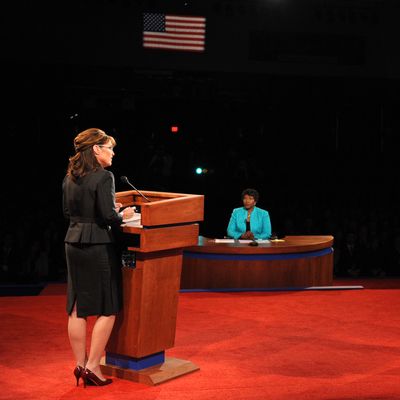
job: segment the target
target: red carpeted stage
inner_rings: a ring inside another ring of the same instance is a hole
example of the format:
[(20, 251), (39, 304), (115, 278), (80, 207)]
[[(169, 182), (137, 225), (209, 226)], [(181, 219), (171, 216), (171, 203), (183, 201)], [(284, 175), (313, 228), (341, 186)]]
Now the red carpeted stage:
[(0, 297), (1, 322), (0, 361), (1, 399), (19, 400), (54, 399), (143, 399), (183, 400), (242, 399), (296, 400), (311, 399), (348, 399), (381, 400), (400, 399), (400, 279), (357, 280), (335, 281), (334, 285), (362, 285), (365, 289), (220, 293), (216, 292), (180, 293), (175, 347), (167, 352), (167, 356), (189, 359), (200, 367), (199, 371), (174, 379), (157, 386), (148, 386), (116, 378), (112, 385), (105, 387), (76, 387), (72, 372), (74, 364), (66, 333), (65, 288), (63, 284), (50, 284), (37, 296)]

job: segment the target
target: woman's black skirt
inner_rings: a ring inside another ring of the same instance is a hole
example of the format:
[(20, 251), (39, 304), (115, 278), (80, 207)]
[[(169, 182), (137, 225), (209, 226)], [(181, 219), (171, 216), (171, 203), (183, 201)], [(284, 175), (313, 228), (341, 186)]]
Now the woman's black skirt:
[(103, 315), (107, 316), (116, 314), (122, 308), (121, 271), (121, 266), (117, 259), (115, 251), (114, 244), (110, 243), (102, 244), (92, 244), (66, 243), (65, 247), (68, 275), (67, 302), (66, 308), (68, 315), (70, 315), (76, 302), (77, 317), (85, 317), (94, 315), (98, 316)]

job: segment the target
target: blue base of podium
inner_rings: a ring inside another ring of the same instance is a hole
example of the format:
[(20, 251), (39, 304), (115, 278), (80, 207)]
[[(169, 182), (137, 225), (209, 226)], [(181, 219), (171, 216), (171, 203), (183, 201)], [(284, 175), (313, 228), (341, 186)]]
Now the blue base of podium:
[(124, 355), (117, 354), (106, 352), (106, 356), (105, 358), (106, 364), (118, 367), (132, 370), (137, 371), (157, 365), (165, 362), (165, 351), (153, 354), (144, 357), (138, 358), (131, 357)]

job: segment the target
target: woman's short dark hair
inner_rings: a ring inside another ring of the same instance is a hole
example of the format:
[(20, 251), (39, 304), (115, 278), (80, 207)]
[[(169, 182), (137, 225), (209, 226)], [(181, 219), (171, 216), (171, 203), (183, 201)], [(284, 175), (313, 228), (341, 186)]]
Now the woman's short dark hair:
[(246, 188), (248, 189), (243, 190), (241, 195), (242, 201), (245, 195), (252, 196), (257, 203), (259, 199), (259, 194), (257, 190), (250, 188)]

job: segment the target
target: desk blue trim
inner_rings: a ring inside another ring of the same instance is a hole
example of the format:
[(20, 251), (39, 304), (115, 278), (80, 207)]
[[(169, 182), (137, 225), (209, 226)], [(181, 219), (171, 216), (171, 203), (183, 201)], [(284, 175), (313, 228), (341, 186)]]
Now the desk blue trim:
[(300, 287), (286, 287), (270, 288), (266, 287), (252, 288), (213, 288), (203, 289), (199, 288), (185, 289), (180, 289), (180, 293), (203, 292), (263, 292), (286, 291), (294, 291), (327, 290), (355, 290), (364, 289), (364, 286), (358, 285), (351, 286), (322, 286)]
[(198, 259), (221, 260), (231, 261), (236, 260), (240, 261), (245, 260), (283, 260), (304, 258), (324, 256), (333, 252), (333, 248), (329, 247), (321, 250), (309, 252), (297, 253), (273, 254), (226, 254), (206, 253), (187, 251), (187, 250), (183, 252), (183, 257), (192, 258)]
[(161, 364), (165, 362), (165, 352), (163, 351), (161, 352), (138, 358), (130, 357), (125, 355), (106, 352), (106, 364), (136, 371), (146, 368)]

